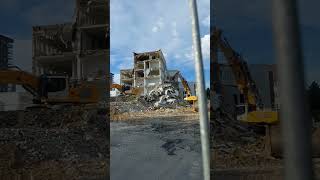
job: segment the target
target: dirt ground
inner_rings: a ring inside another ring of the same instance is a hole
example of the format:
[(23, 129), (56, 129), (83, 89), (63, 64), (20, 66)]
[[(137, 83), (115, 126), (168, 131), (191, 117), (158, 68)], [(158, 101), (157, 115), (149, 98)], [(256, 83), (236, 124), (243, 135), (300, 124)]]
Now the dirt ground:
[[(192, 112), (191, 108), (169, 108), (153, 110), (148, 110), (148, 108), (142, 107), (137, 108), (133, 111), (125, 111), (118, 101), (111, 105), (112, 108), (121, 110), (112, 110), (111, 121), (111, 162), (110, 166), (111, 174), (111, 179), (117, 180), (124, 179), (140, 180), (159, 179), (173, 180), (178, 179), (194, 180), (202, 179), (201, 149), (198, 113)], [(123, 102), (129, 108), (131, 103), (136, 104), (141, 102)]]
[(92, 108), (67, 106), (69, 107), (55, 107), (48, 109), (31, 109), (24, 111), (18, 111), (0, 112), (0, 179), (5, 179), (48, 180), (69, 179), (67, 180), (94, 179), (106, 179), (108, 176), (109, 143), (108, 139), (109, 129), (105, 112), (101, 109), (97, 107)]
[[(280, 180), (284, 179), (283, 168), (283, 159), (273, 157), (265, 151), (265, 128), (262, 126), (247, 125), (234, 120), (230, 117), (226, 117), (226, 115), (219, 115), (215, 118), (211, 117), (211, 167), (211, 176), (214, 179), (225, 179), (229, 180), (238, 179), (251, 179), (255, 180), (261, 179)], [(320, 179), (320, 159), (313, 159), (315, 179)]]

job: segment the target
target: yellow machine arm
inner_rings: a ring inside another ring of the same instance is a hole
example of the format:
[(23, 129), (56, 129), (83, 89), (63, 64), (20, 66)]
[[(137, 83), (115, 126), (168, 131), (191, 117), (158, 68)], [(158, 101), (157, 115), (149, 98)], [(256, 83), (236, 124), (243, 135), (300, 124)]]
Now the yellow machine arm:
[(16, 84), (21, 85), (28, 91), (34, 95), (36, 95), (38, 92), (40, 82), (38, 77), (35, 76), (27, 72), (19, 70), (11, 69), (6, 69), (4, 70), (0, 70), (0, 84)]
[(124, 88), (125, 87), (119, 84), (112, 84), (111, 87), (111, 89), (114, 88), (118, 89), (120, 92), (123, 92)]
[[(96, 84), (86, 83), (82, 83), (74, 87), (68, 87), (65, 77), (48, 76), (47, 79), (50, 82), (42, 82), (41, 77), (38, 77), (26, 72), (19, 69), (14, 69), (11, 68), (7, 69), (0, 69), (0, 84), (13, 84), (22, 85), (24, 89), (25, 89), (34, 96), (34, 100), (38, 103), (44, 102), (53, 104), (56, 103), (94, 103), (98, 102), (101, 94), (97, 89)], [(52, 92), (51, 93), (64, 90), (64, 89), (68, 88), (67, 94), (63, 96), (52, 96), (48, 97), (48, 93)], [(62, 85), (61, 83), (66, 83)]]
[(179, 77), (181, 81), (185, 91), (186, 91), (187, 97), (192, 96), (191, 91), (191, 90), (188, 83), (185, 79), (181, 74), (179, 70), (174, 76), (174, 77), (177, 76)]
[(229, 44), (226, 38), (222, 37), (222, 31), (216, 28), (215, 27), (212, 37), (216, 47), (218, 47), (223, 53), (229, 65), (231, 65), (232, 70), (235, 77), (236, 82), (240, 91), (244, 96), (246, 101), (250, 107), (255, 109), (257, 105), (261, 107), (262, 105), (261, 99), (257, 88), (251, 76), (249, 69), (245, 60), (235, 51), (233, 49)]

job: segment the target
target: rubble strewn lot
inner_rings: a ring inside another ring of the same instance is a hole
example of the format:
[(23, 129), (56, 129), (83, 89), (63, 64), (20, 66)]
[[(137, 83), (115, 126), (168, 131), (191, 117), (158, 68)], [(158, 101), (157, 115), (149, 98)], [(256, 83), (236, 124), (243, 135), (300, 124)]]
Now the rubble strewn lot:
[[(251, 179), (249, 178), (258, 179), (272, 179), (279, 180), (283, 179), (283, 160), (275, 158), (265, 152), (264, 128), (260, 126), (246, 125), (235, 120), (231, 117), (223, 113), (222, 115), (211, 121), (211, 163), (212, 175), (217, 179)], [(319, 169), (320, 159), (313, 159), (315, 171), (315, 178), (320, 180)]]
[(279, 160), (268, 156), (265, 151), (264, 140), (264, 127), (244, 124), (233, 119), (223, 114), (213, 122), (211, 126), (212, 127), (211, 132), (213, 136), (211, 141), (212, 145), (212, 162), (213, 168), (219, 169), (224, 168), (234, 168), (257, 167), (264, 168), (269, 166), (273, 167), (276, 165), (280, 166), (281, 165)]
[(140, 98), (129, 96), (115, 97), (111, 103), (111, 162), (110, 167), (111, 173), (111, 179), (127, 179), (128, 176), (131, 180), (150, 179), (182, 179), (191, 180), (202, 179), (201, 158), (201, 147), (198, 114), (192, 111), (188, 104), (184, 106), (178, 103), (169, 104), (159, 107), (155, 107), (154, 104), (158, 100), (149, 101), (144, 98)]
[(106, 114), (98, 108), (70, 107), (61, 107), (49, 109), (31, 109), (24, 111), (16, 111), (0, 112), (0, 173), (0, 179), (18, 178), (39, 180), (44, 179), (103, 179), (107, 178), (109, 146), (109, 128), (106, 121)]

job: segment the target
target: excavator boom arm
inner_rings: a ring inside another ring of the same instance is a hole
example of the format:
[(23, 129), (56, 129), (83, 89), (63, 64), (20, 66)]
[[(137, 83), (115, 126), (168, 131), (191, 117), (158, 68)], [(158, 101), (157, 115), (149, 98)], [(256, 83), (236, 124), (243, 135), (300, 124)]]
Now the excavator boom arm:
[(246, 99), (247, 102), (252, 105), (256, 105), (260, 106), (262, 105), (260, 96), (258, 90), (252, 77), (249, 70), (248, 66), (246, 62), (241, 56), (241, 55), (234, 50), (233, 49), (230, 45), (226, 39), (226, 38), (222, 37), (222, 31), (216, 28), (213, 33), (213, 37), (212, 37), (216, 47), (217, 47), (221, 50), (229, 64), (230, 64), (237, 84), (239, 89), (244, 95)]
[(5, 70), (0, 70), (0, 84), (14, 84), (21, 85), (26, 89), (29, 91), (33, 91), (30, 93), (34, 94), (38, 91), (39, 85), (39, 78), (29, 73), (24, 71), (7, 69)]
[(185, 91), (186, 91), (187, 96), (191, 96), (192, 94), (191, 95), (191, 90), (188, 84), (188, 83), (183, 77), (180, 72), (179, 70), (175, 75), (174, 77), (177, 76), (179, 77), (183, 86)]

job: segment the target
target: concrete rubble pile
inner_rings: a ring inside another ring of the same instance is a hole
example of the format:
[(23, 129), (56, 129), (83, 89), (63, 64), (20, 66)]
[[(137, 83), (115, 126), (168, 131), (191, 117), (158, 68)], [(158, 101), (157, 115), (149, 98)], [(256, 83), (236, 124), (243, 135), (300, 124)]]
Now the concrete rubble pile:
[[(106, 119), (105, 111), (95, 108), (86, 109), (78, 107), (65, 107), (54, 109), (34, 109), (23, 111), (16, 111), (0, 112), (0, 154), (3, 153), (0, 157), (0, 162), (5, 161), (0, 166), (0, 177), (9, 177), (22, 176), (27, 179), (46, 179), (48, 174), (53, 176), (57, 179), (76, 179), (105, 177), (108, 165), (109, 129)], [(8, 160), (2, 159), (4, 157), (12, 157)], [(91, 171), (92, 173), (85, 173)]]
[(147, 102), (152, 102), (154, 103), (154, 107), (157, 108), (169, 106), (175, 104), (179, 101), (179, 94), (177, 90), (170, 84), (162, 84), (157, 86), (153, 89), (144, 97)]
[(110, 114), (113, 115), (125, 113), (131, 113), (147, 111), (150, 105), (146, 102), (143, 101), (145, 100), (141, 97), (132, 96), (117, 96), (119, 97), (114, 97), (110, 99)]
[(264, 127), (260, 126), (247, 125), (238, 121), (232, 116), (225, 112), (221, 111), (221, 113), (217, 113), (217, 117), (211, 122), (211, 130), (212, 158), (215, 168), (238, 168), (252, 166), (271, 166), (279, 163), (277, 160), (268, 158), (264, 152), (265, 148), (264, 143), (264, 135), (265, 131)]

